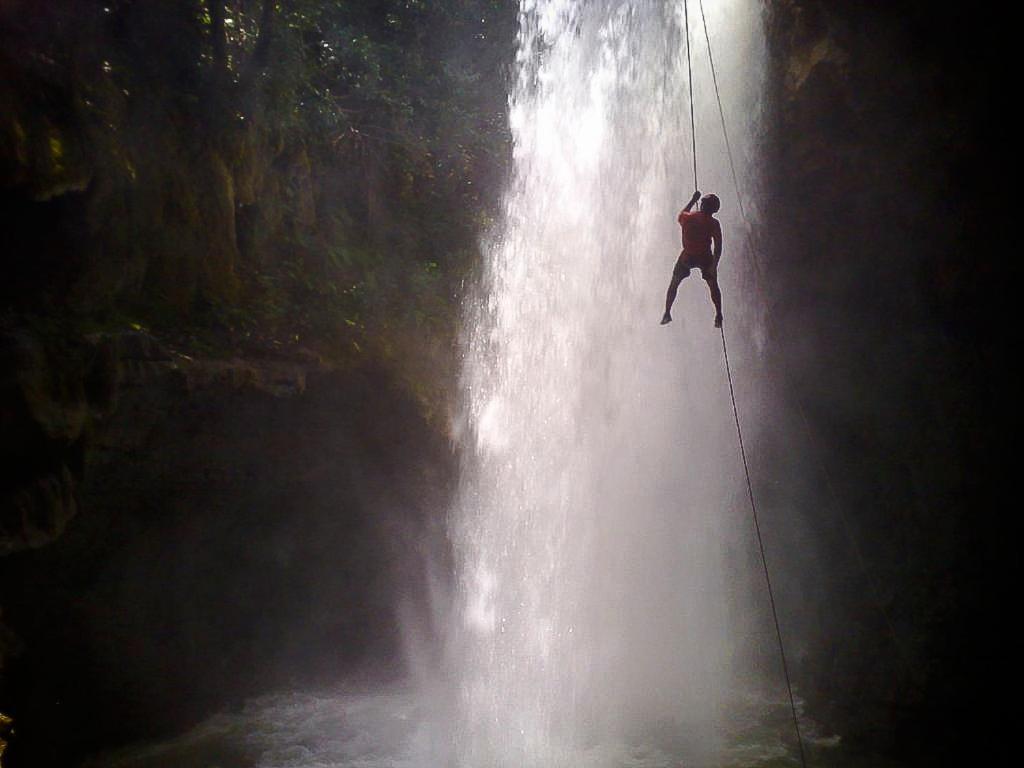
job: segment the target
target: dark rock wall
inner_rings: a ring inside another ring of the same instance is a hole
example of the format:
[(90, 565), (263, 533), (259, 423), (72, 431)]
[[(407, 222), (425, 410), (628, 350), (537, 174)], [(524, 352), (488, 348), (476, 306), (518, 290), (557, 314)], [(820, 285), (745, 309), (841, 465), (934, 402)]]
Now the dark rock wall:
[(21, 482), (13, 517), (5, 509), (3, 541), (9, 552), (0, 562), (3, 590), (4, 711), (14, 717), (17, 733), (9, 754), (15, 765), (61, 764), (84, 751), (179, 729), (206, 713), (250, 694), (282, 687), (330, 685), (356, 672), (385, 680), (405, 673), (403, 629), (430, 632), (401, 625), (402, 614), (429, 616), (426, 560), (444, 552), (443, 522), (453, 466), (446, 439), (425, 422), (420, 407), (388, 373), (370, 368), (337, 372), (308, 359), (198, 361), (170, 351), (143, 333), (83, 340), (78, 377), (40, 359), (43, 349), (26, 337), (11, 342), (21, 344), (21, 411), (5, 400), (5, 417), (33, 428), (46, 447), (31, 483)]
[(768, 5), (771, 91), (761, 244), (770, 327), (765, 373), (777, 405), (773, 426), (761, 441), (761, 476), (772, 477), (770, 530), (783, 593), (784, 625), (790, 627), (798, 687), (826, 723), (855, 743), (877, 747), (929, 765), (948, 764), (969, 753), (973, 761), (989, 749), (968, 735), (979, 723), (997, 670), (996, 642), (983, 630), (1001, 610), (1006, 530), (998, 499), (1000, 453), (1008, 447), (999, 406), (1008, 328), (1001, 323), (1008, 277), (1004, 228), (997, 204), (1009, 130), (999, 116), (1006, 48), (995, 17), (973, 6), (947, 7), (929, 3), (828, 3), (811, 0), (781, 0)]

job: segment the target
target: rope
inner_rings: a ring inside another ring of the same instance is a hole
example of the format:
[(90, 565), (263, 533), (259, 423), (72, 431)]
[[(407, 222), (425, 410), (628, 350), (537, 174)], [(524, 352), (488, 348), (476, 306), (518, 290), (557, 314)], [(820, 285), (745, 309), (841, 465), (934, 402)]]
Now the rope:
[(713, 84), (720, 115), (722, 128), (729, 161), (732, 178), (737, 194), (737, 200), (742, 219), (746, 222), (747, 218), (744, 207), (732, 151), (726, 124), (713, 56), (709, 32), (703, 5), (703, 0), (698, 0), (702, 23), (706, 41)]
[[(724, 358), (737, 435), (758, 546), (778, 644), (780, 656), (800, 758), (800, 763), (803, 768), (807, 766), (804, 748), (779, 619), (765, 551), (742, 433), (728, 353), (724, 328), (720, 328)], [(684, 0), (684, 18), (687, 46), (687, 57), (694, 179), (694, 188), (698, 189), (696, 142), (693, 89), (688, 12), (688, 0)], [(709, 58), (711, 62), (714, 85), (729, 154), (734, 183), (738, 191), (739, 187), (727, 134), (720, 93), (714, 68), (710, 42), (702, 0), (698, 0), (707, 41)]]
[(795, 702), (774, 595), (758, 516), (738, 413), (724, 329), (720, 329), (730, 394), (741, 457), (744, 469), (752, 516), (771, 608), (790, 705), (793, 723), (799, 749), (801, 765), (806, 768), (806, 761)]
[(695, 190), (699, 189), (697, 167), (697, 157), (693, 89), (692, 65), (691, 62), (691, 48), (688, 17), (688, 1), (684, 0), (684, 16), (686, 43), (687, 64), (689, 88), (688, 94), (689, 98), (691, 130), (694, 188)]
[(716, 71), (707, 21), (703, 6), (703, 0), (698, 0), (699, 7), (708, 53), (711, 72), (730, 169), (739, 210), (744, 226), (747, 251), (751, 259), (759, 287), (763, 284), (763, 276), (760, 265), (756, 257), (757, 248), (753, 242), (752, 231), (746, 211), (734, 159), (734, 155), (727, 127)]

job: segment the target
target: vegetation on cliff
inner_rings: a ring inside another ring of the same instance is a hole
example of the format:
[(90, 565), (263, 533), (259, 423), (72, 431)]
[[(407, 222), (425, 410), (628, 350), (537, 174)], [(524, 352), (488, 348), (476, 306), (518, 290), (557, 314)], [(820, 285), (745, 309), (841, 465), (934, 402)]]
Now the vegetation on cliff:
[(507, 152), (505, 79), (514, 35), (515, 9), (500, 0), (325, 2), (306, 0), (178, 0), (34, 3), (17, 0), (0, 6), (0, 201), (9, 214), (8, 276), (0, 293), (8, 323), (28, 313), (84, 328), (142, 326), (181, 346), (216, 354), (301, 346), (336, 361), (367, 352), (402, 361), (398, 369), (429, 400), (438, 398), (437, 372), (448, 375), (458, 289), (474, 264), (479, 234), (491, 215)]

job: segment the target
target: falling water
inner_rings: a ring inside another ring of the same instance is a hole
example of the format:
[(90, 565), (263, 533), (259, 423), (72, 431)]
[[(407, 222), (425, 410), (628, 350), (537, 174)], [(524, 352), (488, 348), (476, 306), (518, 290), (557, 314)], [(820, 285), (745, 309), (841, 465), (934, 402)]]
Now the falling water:
[[(459, 684), (457, 751), (459, 765), (537, 767), (621, 764), (608, 748), (664, 724), (690, 735), (692, 755), (713, 755), (722, 693), (731, 679), (730, 590), (722, 552), (743, 489), (719, 341), (706, 288), (696, 274), (681, 287), (672, 325), (659, 328), (664, 293), (680, 244), (676, 214), (693, 190), (684, 4), (649, 0), (522, 0), (516, 80), (510, 102), (515, 161), (501, 225), (487, 248), (484, 279), (467, 321), (462, 438), (465, 455), (459, 500), (450, 520), (458, 568), (458, 612), (450, 653)], [(749, 269), (738, 245), (742, 228), (716, 105), (699, 4), (690, 0), (689, 14), (700, 183), (721, 197), (726, 246), (721, 269), (727, 326), (740, 360), (747, 352), (741, 329), (751, 329), (740, 288)], [(746, 174), (763, 57), (759, 10), (754, 0), (705, 0), (704, 7), (742, 185)]]

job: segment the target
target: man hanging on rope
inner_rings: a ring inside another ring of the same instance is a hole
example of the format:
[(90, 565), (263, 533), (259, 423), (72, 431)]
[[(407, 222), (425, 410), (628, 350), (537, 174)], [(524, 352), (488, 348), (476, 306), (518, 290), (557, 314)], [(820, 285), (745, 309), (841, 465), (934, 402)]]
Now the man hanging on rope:
[[(708, 285), (712, 301), (716, 310), (715, 327), (720, 328), (722, 324), (721, 294), (717, 280), (717, 268), (722, 252), (722, 232), (720, 222), (713, 217), (720, 207), (719, 198), (712, 193), (701, 198), (701, 194), (698, 190), (677, 217), (682, 231), (682, 250), (676, 263), (667, 293), (665, 309), (661, 325), (672, 322), (670, 311), (676, 297), (678, 286), (689, 275), (692, 268), (699, 268), (703, 278)], [(700, 211), (691, 212), (691, 208), (700, 199)]]

